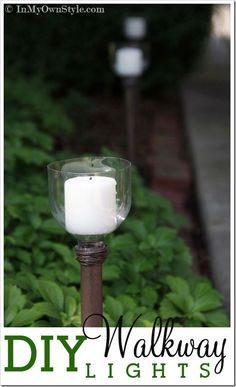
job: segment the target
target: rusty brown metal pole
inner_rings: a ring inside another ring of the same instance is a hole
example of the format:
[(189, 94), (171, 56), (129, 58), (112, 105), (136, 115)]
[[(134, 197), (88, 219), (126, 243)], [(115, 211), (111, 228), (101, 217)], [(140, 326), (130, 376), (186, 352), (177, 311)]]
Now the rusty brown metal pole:
[(128, 154), (128, 158), (133, 162), (131, 163), (135, 163), (135, 131), (137, 124), (137, 82), (136, 78), (128, 78), (124, 80), (125, 100), (126, 120), (127, 142)]
[[(106, 257), (107, 253), (107, 248), (104, 242), (97, 242), (93, 243), (80, 243), (75, 247), (77, 259), (79, 260), (81, 269), (81, 324), (83, 325), (86, 320), (86, 327), (101, 327), (102, 325), (102, 264)], [(97, 314), (94, 316), (90, 315)]]

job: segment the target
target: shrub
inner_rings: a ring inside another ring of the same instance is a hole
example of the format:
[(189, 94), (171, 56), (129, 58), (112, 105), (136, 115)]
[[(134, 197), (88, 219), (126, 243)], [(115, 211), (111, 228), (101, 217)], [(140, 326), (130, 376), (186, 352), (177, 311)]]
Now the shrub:
[(115, 77), (111, 70), (108, 55), (108, 46), (111, 41), (123, 41), (122, 26), (124, 17), (131, 15), (142, 15), (147, 19), (148, 29), (146, 40), (150, 43), (151, 51), (151, 66), (144, 78), (144, 88), (150, 92), (171, 91), (177, 87), (183, 76), (191, 70), (198, 60), (209, 32), (212, 5), (206, 4), (179, 4), (133, 5), (114, 5), (104, 5), (106, 12), (86, 15), (78, 14), (71, 16), (70, 14), (50, 13), (40, 15), (30, 14), (18, 14), (14, 12), (5, 16), (6, 72), (13, 67), (27, 75), (38, 75), (54, 82), (58, 90), (65, 92), (70, 88), (76, 88), (83, 92), (94, 92), (110, 90), (115, 85)]

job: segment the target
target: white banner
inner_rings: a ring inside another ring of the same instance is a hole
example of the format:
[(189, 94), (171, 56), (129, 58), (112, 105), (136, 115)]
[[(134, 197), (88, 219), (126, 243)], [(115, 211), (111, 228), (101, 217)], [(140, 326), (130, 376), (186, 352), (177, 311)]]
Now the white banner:
[(114, 328), (88, 328), (83, 331), (81, 328), (5, 328), (2, 333), (2, 352), (5, 356), (2, 360), (2, 385), (9, 385), (150, 385), (234, 385), (234, 363), (233, 330), (229, 328), (173, 328), (163, 325), (161, 329), (157, 326), (150, 328), (126, 328), (116, 329), (114, 334)]

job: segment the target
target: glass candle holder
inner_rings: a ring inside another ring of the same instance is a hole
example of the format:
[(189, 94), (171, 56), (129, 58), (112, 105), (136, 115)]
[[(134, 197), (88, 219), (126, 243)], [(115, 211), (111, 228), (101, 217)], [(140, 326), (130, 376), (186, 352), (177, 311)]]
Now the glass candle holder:
[(126, 217), (129, 212), (131, 205), (131, 163), (124, 159), (113, 157), (84, 157), (73, 159), (53, 162), (48, 165), (49, 197), (50, 205), (52, 213), (55, 218), (69, 233), (74, 235), (79, 240), (91, 242), (99, 241), (105, 235), (115, 230), (122, 222)]
[(78, 242), (75, 248), (76, 256), (80, 263), (81, 275), (80, 281), (81, 303), (81, 324), (90, 327), (101, 327), (103, 322), (102, 309), (102, 266), (107, 254), (107, 247), (103, 239), (104, 235), (114, 231), (126, 217), (131, 207), (131, 163), (124, 159), (113, 157), (85, 157), (68, 160), (56, 161), (48, 165), (49, 195), (50, 204), (52, 212), (57, 221), (71, 234), (75, 236)]
[(115, 42), (109, 44), (109, 57), (112, 69), (119, 76), (123, 78), (139, 78), (148, 67), (149, 63), (149, 47), (147, 43), (137, 43), (133, 42), (125, 43), (113, 43)]
[(144, 38), (146, 34), (146, 22), (145, 18), (141, 17), (136, 17), (132, 16), (134, 17), (127, 17), (124, 21), (124, 33), (127, 38), (131, 40), (140, 40)]

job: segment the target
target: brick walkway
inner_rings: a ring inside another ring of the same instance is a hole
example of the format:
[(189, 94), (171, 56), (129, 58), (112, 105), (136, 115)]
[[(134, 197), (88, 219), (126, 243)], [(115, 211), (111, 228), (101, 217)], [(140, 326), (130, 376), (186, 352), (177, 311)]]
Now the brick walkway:
[(187, 193), (191, 185), (191, 175), (189, 159), (185, 155), (185, 143), (182, 129), (177, 110), (175, 106), (168, 106), (165, 111), (164, 107), (161, 108), (161, 112), (159, 114), (157, 109), (156, 117), (150, 141), (151, 158), (153, 169), (153, 174), (151, 182), (151, 188), (159, 191), (171, 200), (176, 210), (186, 214), (189, 217), (185, 204), (187, 197)]
[[(207, 252), (204, 246), (204, 240), (195, 205), (196, 200), (194, 190), (194, 181), (188, 144), (185, 135), (183, 120), (180, 114), (180, 110), (178, 104), (158, 104), (157, 102), (155, 117), (149, 139), (149, 145), (150, 151), (148, 161), (152, 172), (150, 178), (150, 188), (162, 194), (171, 201), (175, 211), (184, 216), (187, 222), (181, 231), (181, 236), (183, 237), (190, 248), (193, 256), (193, 269), (204, 274), (208, 274), (206, 259)], [(195, 239), (198, 238), (197, 245)], [(202, 252), (204, 258), (202, 261)]]

